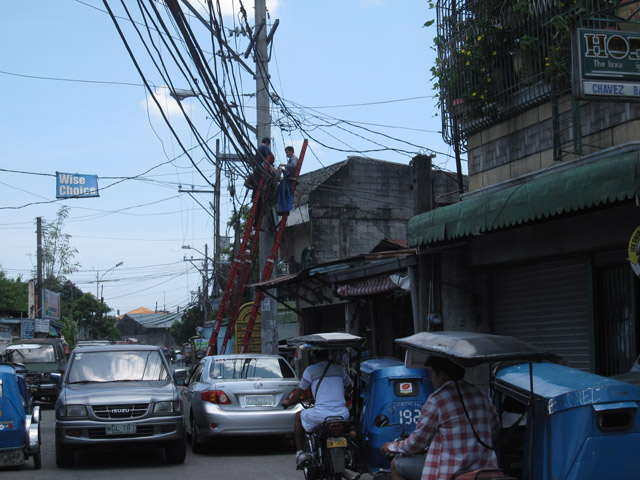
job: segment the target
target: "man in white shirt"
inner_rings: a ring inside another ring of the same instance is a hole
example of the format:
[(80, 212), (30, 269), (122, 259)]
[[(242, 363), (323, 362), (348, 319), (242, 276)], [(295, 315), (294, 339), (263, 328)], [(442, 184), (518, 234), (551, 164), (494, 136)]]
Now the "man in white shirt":
[(315, 399), (314, 407), (297, 412), (294, 427), (294, 432), (296, 448), (296, 465), (302, 465), (307, 459), (303, 451), (304, 432), (310, 432), (328, 416), (339, 416), (347, 420), (349, 415), (345, 399), (350, 396), (352, 389), (352, 381), (342, 366), (331, 362), (329, 350), (316, 350), (315, 355), (315, 364), (306, 368), (299, 385), (291, 397), (282, 401), (281, 405), (285, 408), (296, 403), (306, 389), (310, 388), (312, 394)]

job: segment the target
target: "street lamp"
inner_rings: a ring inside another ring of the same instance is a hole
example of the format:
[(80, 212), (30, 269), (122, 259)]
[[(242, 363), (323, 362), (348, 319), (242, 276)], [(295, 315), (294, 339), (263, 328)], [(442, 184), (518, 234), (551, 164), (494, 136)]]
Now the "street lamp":
[[(191, 89), (187, 89), (169, 88), (169, 96), (173, 98), (178, 102), (193, 97), (202, 97), (212, 101), (211, 97), (201, 92), (197, 92)], [(227, 113), (231, 115), (234, 119), (242, 124), (250, 130), (257, 135), (257, 131), (256, 127), (250, 124), (243, 118), (230, 109), (227, 109)], [(227, 106), (230, 107), (237, 107), (236, 103)]]
[(96, 271), (96, 298), (101, 298), (101, 296), (99, 296), (99, 285), (102, 280), (105, 276), (108, 273), (112, 270), (122, 265), (124, 263), (121, 261), (114, 266), (107, 270), (100, 276), (99, 275), (99, 271)]
[[(207, 258), (207, 254), (201, 252), (195, 248), (192, 247), (188, 245), (184, 245), (180, 248), (187, 250), (193, 250), (199, 253), (205, 257), (206, 260)], [(205, 251), (207, 250), (207, 246), (205, 243)]]

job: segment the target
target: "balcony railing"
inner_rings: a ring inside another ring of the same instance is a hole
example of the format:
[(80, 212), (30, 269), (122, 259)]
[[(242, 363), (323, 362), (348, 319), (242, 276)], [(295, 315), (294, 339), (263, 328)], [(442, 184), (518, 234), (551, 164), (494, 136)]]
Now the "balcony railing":
[[(437, 5), (437, 35), (438, 58), (434, 72), (438, 85), (444, 137), (449, 144), (459, 143), (463, 148), (467, 137), (541, 103), (558, 100), (571, 92), (571, 36), (575, 28), (640, 30), (640, 0), (440, 0)], [(562, 125), (554, 119), (554, 135), (561, 136), (561, 129), (573, 128), (575, 125)]]

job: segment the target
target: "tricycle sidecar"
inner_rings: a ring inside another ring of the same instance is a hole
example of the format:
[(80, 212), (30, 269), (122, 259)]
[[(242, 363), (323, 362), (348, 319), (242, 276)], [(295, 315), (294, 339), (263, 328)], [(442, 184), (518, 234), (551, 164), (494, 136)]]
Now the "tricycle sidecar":
[(427, 369), (406, 368), (403, 362), (394, 358), (367, 359), (361, 363), (361, 396), (363, 405), (358, 424), (359, 429), (365, 440), (365, 461), (367, 468), (371, 474), (388, 471), (390, 467), (390, 461), (381, 454), (379, 449), (385, 443), (411, 433), (415, 429), (423, 404), (434, 389)]
[(494, 405), (502, 423), (499, 438), (494, 445), (500, 467), (512, 476), (524, 480), (600, 480), (604, 478), (619, 480), (637, 480), (640, 476), (640, 464), (635, 456), (640, 449), (640, 387), (550, 362), (559, 357), (513, 337), (467, 332), (423, 332), (395, 341), (407, 349), (406, 365), (421, 365), (428, 356), (446, 357), (465, 368), (487, 363), (493, 365), (489, 380)]
[(28, 457), (33, 457), (35, 469), (39, 469), (41, 465), (40, 440), (40, 406), (32, 407), (32, 404), (25, 379), (26, 369), (18, 364), (0, 363), (0, 467), (18, 466), (24, 464)]

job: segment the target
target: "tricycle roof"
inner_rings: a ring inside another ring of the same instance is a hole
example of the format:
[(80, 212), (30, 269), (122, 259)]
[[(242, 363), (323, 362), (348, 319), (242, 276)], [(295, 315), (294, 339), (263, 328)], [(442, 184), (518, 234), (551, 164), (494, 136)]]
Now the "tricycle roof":
[(530, 374), (529, 364), (521, 364), (511, 365), (499, 368), (495, 376), (495, 387), (499, 390), (509, 390), (513, 393), (520, 394), (523, 400), (529, 396), (532, 382), (536, 404), (541, 406), (548, 415), (572, 408), (588, 405), (619, 402), (633, 402), (640, 403), (640, 387), (617, 380), (593, 374), (576, 369), (552, 363), (534, 363)]
[(514, 337), (474, 332), (452, 331), (443, 331), (439, 332), (421, 332), (408, 337), (396, 339), (396, 343), (408, 349), (405, 364), (409, 367), (421, 366), (429, 356), (435, 356), (447, 358), (464, 367), (469, 367), (484, 363), (488, 363), (504, 361), (541, 361), (552, 356), (548, 352)]
[(364, 346), (365, 338), (346, 333), (334, 332), (330, 333), (319, 333), (306, 335), (287, 339), (287, 344), (294, 346), (300, 346), (309, 345), (318, 349), (340, 349), (349, 347), (353, 348), (360, 349)]

